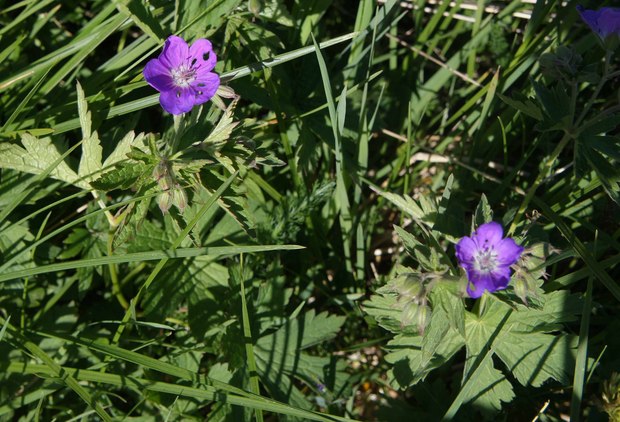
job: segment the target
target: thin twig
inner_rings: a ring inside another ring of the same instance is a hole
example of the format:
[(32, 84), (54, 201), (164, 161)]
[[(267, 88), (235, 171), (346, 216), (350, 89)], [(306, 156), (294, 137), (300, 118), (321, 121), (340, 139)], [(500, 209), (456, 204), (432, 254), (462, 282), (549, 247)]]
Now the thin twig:
[(482, 85), (476, 81), (472, 79), (465, 74), (457, 70), (452, 68), (445, 63), (441, 61), (422, 51), (416, 47), (397, 37), (387, 33), (386, 35), (387, 37), (396, 41), (401, 45), (411, 50), (432, 62), (443, 68), (444, 68), (463, 80), (480, 88)]
[[(437, 9), (427, 6), (421, 7), (408, 1), (401, 1), (399, 7), (412, 10), (422, 10), (426, 13), (433, 14), (437, 13)], [(449, 7), (453, 8), (457, 7), (462, 10), (472, 11), (476, 11), (478, 8), (477, 4), (465, 2), (458, 4), (455, 2), (450, 2)], [(455, 19), (472, 23), (476, 22), (474, 17), (448, 12), (444, 12), (443, 16), (449, 16)], [(503, 7), (496, 5), (488, 5), (484, 7), (484, 12), (491, 14), (498, 14), (502, 12)], [(512, 12), (513, 17), (527, 20), (531, 19), (531, 10)], [(426, 3), (433, 6), (437, 5), (441, 2), (438, 0), (427, 0)], [(535, 0), (520, 0), (525, 4), (535, 4)], [(387, 0), (377, 0), (377, 3), (384, 4)]]

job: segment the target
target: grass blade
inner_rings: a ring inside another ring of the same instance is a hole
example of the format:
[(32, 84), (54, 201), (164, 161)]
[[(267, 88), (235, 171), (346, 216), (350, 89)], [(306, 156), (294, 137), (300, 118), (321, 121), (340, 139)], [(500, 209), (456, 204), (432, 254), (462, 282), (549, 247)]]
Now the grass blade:
[(579, 340), (575, 365), (570, 413), (570, 421), (579, 422), (581, 416), (580, 411), (585, 385), (585, 378), (587, 367), (588, 347), (590, 319), (592, 308), (592, 299), (593, 281), (591, 277), (588, 280), (584, 303), (579, 335)]
[(0, 282), (49, 273), (57, 272), (74, 269), (101, 266), (105, 265), (158, 260), (165, 260), (190, 257), (205, 256), (219, 257), (244, 253), (254, 253), (272, 251), (304, 249), (302, 246), (294, 245), (240, 245), (236, 246), (215, 247), (193, 248), (180, 248), (167, 250), (153, 251), (107, 256), (99, 258), (85, 259), (41, 266), (0, 274)]
[(8, 326), (8, 331), (15, 342), (23, 349), (42, 361), (49, 370), (50, 374), (76, 393), (85, 403), (95, 411), (100, 418), (106, 422), (113, 422), (112, 418), (77, 381), (70, 373), (68, 373), (38, 346), (23, 336), (2, 317), (0, 320), (4, 320), (4, 327)]
[(343, 243), (343, 251), (346, 262), (346, 268), (349, 273), (353, 273), (353, 266), (351, 254), (351, 246), (352, 224), (350, 205), (344, 177), (345, 172), (341, 141), (341, 132), (340, 128), (344, 128), (344, 120), (346, 113), (346, 85), (343, 90), (338, 103), (338, 110), (332, 93), (331, 84), (327, 68), (319, 46), (316, 42), (313, 34), (312, 37), (323, 83), (324, 90), (327, 102), (334, 140), (334, 149), (336, 172), (336, 183), (335, 198), (338, 209), (340, 213), (339, 217), (341, 226), (341, 235)]
[[(246, 355), (248, 362), (247, 362), (250, 375), (250, 385), (252, 393), (259, 395), (260, 391), (259, 380), (253, 346), (254, 342), (252, 335), (246, 299), (245, 284), (245, 278), (243, 274), (243, 256), (241, 256), (240, 287), (241, 291), (242, 319), (243, 330)], [(263, 415), (261, 410), (257, 409), (255, 415), (257, 422), (263, 422)]]
[[(140, 391), (149, 391), (158, 392), (174, 396), (194, 398), (205, 401), (223, 401), (233, 405), (263, 410), (308, 420), (327, 422), (356, 422), (355, 420), (296, 408), (279, 402), (261, 397), (246, 397), (224, 392), (217, 388), (209, 386), (198, 388), (113, 374), (105, 374), (100, 372), (73, 368), (61, 368), (65, 373), (80, 381), (98, 383), (119, 387), (125, 387)], [(48, 366), (28, 363), (21, 363), (11, 362), (6, 370), (10, 373), (35, 374), (53, 376), (54, 372)]]

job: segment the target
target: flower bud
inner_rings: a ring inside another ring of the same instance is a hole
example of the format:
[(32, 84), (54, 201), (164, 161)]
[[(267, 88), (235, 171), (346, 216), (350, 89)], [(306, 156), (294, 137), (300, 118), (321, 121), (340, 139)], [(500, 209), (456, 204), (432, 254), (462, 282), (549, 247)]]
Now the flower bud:
[(603, 382), (603, 388), (602, 397), (604, 410), (608, 413), (610, 421), (616, 421), (620, 420), (620, 374), (616, 372), (613, 372), (608, 380)]
[(162, 159), (155, 167), (152, 174), (161, 190), (165, 191), (170, 189), (174, 184), (174, 177), (171, 171), (170, 165), (167, 159)]
[(582, 59), (582, 57), (574, 50), (565, 46), (559, 46), (554, 52), (543, 54), (540, 58), (540, 63), (543, 74), (555, 79), (563, 79), (569, 81), (573, 81), (579, 72)]
[(173, 204), (173, 200), (172, 195), (169, 190), (165, 191), (164, 191), (157, 196), (157, 202), (160, 209), (163, 214), (166, 214), (169, 210)]
[(427, 326), (430, 321), (431, 314), (431, 310), (429, 306), (424, 304), (418, 307), (417, 320), (418, 331), (419, 335), (423, 335), (425, 330)]
[(212, 97), (212, 101), (220, 110), (225, 111), (226, 111), (227, 108), (226, 105), (219, 95), (214, 95), (216, 96)]
[(407, 301), (414, 300), (418, 303), (425, 295), (424, 285), (418, 274), (412, 273), (405, 273), (407, 274), (402, 274), (395, 279), (394, 284), (395, 290), (399, 297)]
[(187, 195), (184, 189), (177, 184), (171, 191), (172, 193), (172, 202), (177, 208), (182, 214), (188, 203)]
[(260, 0), (248, 0), (248, 9), (254, 16), (258, 17), (259, 13), (260, 13), (262, 8)]
[(219, 96), (223, 98), (232, 99), (237, 99), (238, 97), (233, 88), (224, 85), (220, 85), (215, 93)]
[(152, 174), (153, 178), (157, 181), (158, 181), (165, 176), (168, 172), (168, 167), (166, 161), (162, 159), (155, 167)]
[(417, 316), (419, 305), (413, 301), (409, 301), (411, 302), (406, 303), (402, 310), (401, 321), (401, 327), (404, 328), (412, 325), (417, 322)]
[(514, 288), (515, 293), (527, 307), (528, 304), (528, 299), (527, 301), (528, 293), (528, 284), (524, 277), (515, 277)]
[(420, 304), (410, 300), (403, 308), (401, 319), (401, 327), (404, 328), (412, 326), (415, 326), (419, 335), (423, 335), (426, 328), (430, 320), (431, 310), (429, 306), (425, 303)]

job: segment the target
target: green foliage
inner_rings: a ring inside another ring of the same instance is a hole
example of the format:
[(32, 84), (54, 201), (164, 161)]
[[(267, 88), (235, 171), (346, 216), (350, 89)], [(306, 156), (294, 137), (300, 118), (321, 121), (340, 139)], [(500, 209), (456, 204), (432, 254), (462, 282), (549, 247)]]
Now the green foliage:
[[(565, 363), (574, 361), (576, 338), (565, 334), (555, 334), (564, 322), (573, 321), (580, 310), (580, 304), (576, 297), (559, 292), (546, 295), (540, 309), (528, 308), (522, 305), (506, 303), (496, 299), (490, 300), (480, 316), (465, 310), (462, 299), (453, 293), (454, 288), (443, 285), (456, 282), (451, 280), (438, 280), (434, 286), (430, 298), (432, 313), (428, 328), (422, 336), (411, 330), (411, 326), (402, 324), (403, 315), (395, 311), (401, 304), (398, 296), (386, 295), (382, 289), (365, 306), (366, 311), (378, 320), (379, 324), (397, 335), (387, 346), (390, 352), (385, 359), (393, 365), (390, 375), (391, 382), (403, 389), (424, 380), (430, 372), (446, 363), (465, 345), (467, 352), (467, 359), (463, 377), (468, 384), (468, 393), (463, 401), (472, 401), (483, 409), (500, 410), (502, 401), (507, 402), (514, 397), (511, 384), (506, 378), (505, 371), (509, 370), (522, 385), (539, 387), (550, 378), (566, 385), (570, 380), (570, 366)], [(493, 360), (489, 356), (476, 370), (476, 375), (471, 379), (470, 368), (483, 350), (492, 349), (492, 355), (497, 356), (503, 364), (503, 372), (493, 366)]]
[(309, 347), (331, 339), (336, 336), (345, 318), (330, 316), (325, 313), (315, 315), (314, 311), (310, 311), (296, 318), (288, 320), (273, 333), (260, 337), (256, 343), (255, 351), (257, 360), (257, 369), (266, 387), (274, 397), (282, 400), (290, 397), (292, 402), (302, 408), (310, 408), (311, 404), (293, 383), (295, 379), (303, 382), (304, 386), (316, 392), (321, 388), (326, 388), (332, 391), (336, 391), (341, 388), (344, 368), (333, 359), (310, 355), (301, 351)]
[[(561, 420), (605, 420), (617, 416), (619, 263), (620, 145), (618, 134), (619, 51), (592, 32), (573, 7), (554, 2), (502, 2), (293, 0), (91, 1), (24, 0), (3, 5), (0, 14), (0, 420), (201, 420), (226, 421), (321, 420)], [(158, 95), (143, 79), (144, 64), (158, 55), (169, 33), (191, 41), (209, 37), (217, 57), (221, 84), (213, 100), (173, 118), (160, 109)], [(467, 276), (455, 258), (455, 244), (484, 223), (495, 221), (525, 250), (512, 268), (509, 287), (474, 301), (466, 296)]]
[[(434, 263), (425, 258), (431, 256), (440, 257), (444, 252), (419, 249), (422, 243), (403, 229), (395, 227), (410, 255), (418, 264), (419, 268), (401, 268), (397, 277), (390, 280), (365, 303), (364, 309), (381, 326), (396, 335), (388, 342), (386, 360), (390, 364), (389, 381), (396, 387), (404, 389), (424, 381), (432, 371), (445, 365), (465, 346), (466, 356), (460, 398), (464, 404), (470, 402), (484, 413), (497, 412), (515, 397), (509, 373), (523, 386), (541, 387), (549, 378), (566, 386), (570, 381), (575, 359), (577, 338), (562, 332), (563, 324), (575, 320), (581, 309), (581, 303), (577, 296), (561, 291), (545, 293), (538, 287), (545, 274), (545, 259), (550, 251), (541, 243), (536, 243), (523, 254), (513, 278), (513, 288), (496, 296), (486, 296), (470, 310), (464, 306), (464, 277), (447, 273), (448, 268), (438, 266), (438, 258)], [(424, 209), (433, 210), (432, 200), (426, 199), (418, 201), (391, 194), (386, 196), (405, 211), (422, 219)], [(493, 214), (484, 195), (475, 211), (474, 220), (480, 224), (490, 221)], [(514, 302), (515, 293), (523, 303)], [(438, 240), (433, 249), (441, 247)]]

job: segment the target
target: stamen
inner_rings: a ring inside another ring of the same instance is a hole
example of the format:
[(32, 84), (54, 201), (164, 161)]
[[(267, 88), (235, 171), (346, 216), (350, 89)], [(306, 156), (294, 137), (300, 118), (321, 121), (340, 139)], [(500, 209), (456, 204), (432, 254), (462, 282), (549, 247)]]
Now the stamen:
[(494, 271), (497, 267), (497, 257), (495, 252), (493, 248), (486, 248), (480, 251), (474, 256), (474, 264), (480, 272), (488, 273)]
[(196, 77), (196, 71), (193, 67), (183, 64), (178, 67), (170, 70), (174, 85), (178, 87), (183, 88), (189, 87)]

